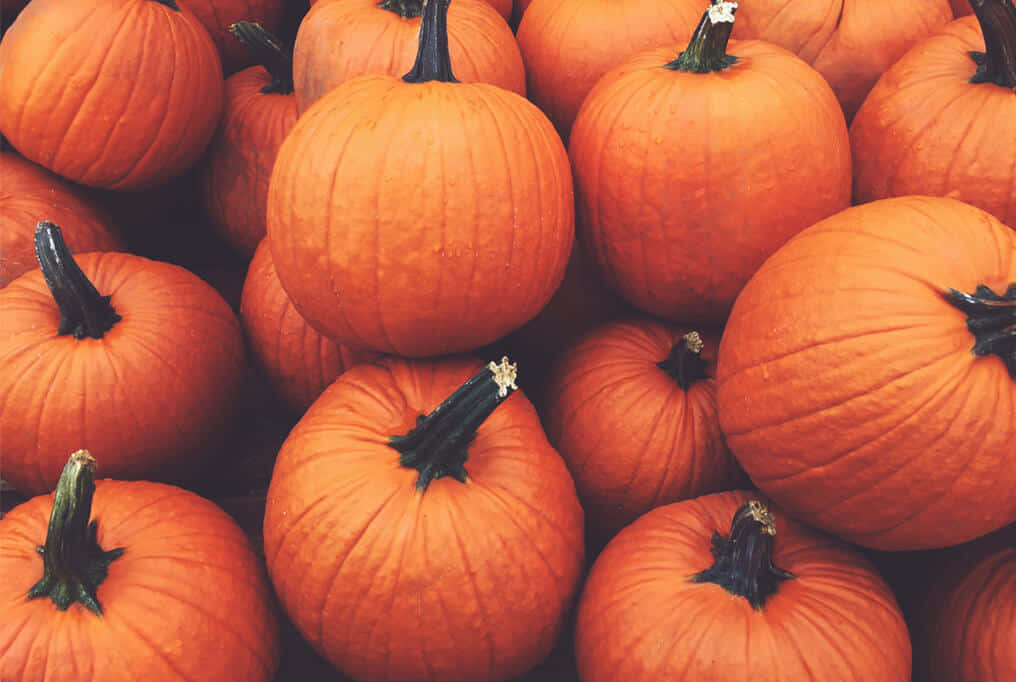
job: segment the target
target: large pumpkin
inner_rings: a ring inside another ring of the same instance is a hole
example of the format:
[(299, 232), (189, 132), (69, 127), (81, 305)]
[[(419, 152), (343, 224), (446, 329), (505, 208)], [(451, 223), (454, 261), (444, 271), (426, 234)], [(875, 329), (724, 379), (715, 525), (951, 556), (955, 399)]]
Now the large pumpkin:
[(0, 623), (0, 679), (20, 682), (77, 681), (128, 682), (149, 681), (212, 682), (231, 680), (270, 682), (279, 664), (279, 636), (267, 580), (246, 536), (236, 523), (213, 503), (180, 488), (149, 482), (94, 481), (96, 462), (85, 450), (71, 454), (53, 495), (37, 496), (4, 515), (0, 522), (0, 599), (5, 607)]
[(474, 349), (501, 337), (525, 323), (544, 307), (562, 278), (574, 236), (571, 172), (564, 148), (546, 117), (523, 97), (490, 84), (456, 82), (449, 64), (446, 15), (449, 0), (433, 1), (425, 9), (418, 64), (403, 80), (382, 74), (351, 79), (325, 96), (302, 115), (279, 151), (270, 184), (268, 208), (269, 243), (280, 281), (302, 315), (319, 331), (344, 345), (409, 356), (425, 356)]
[(267, 499), (264, 526), (266, 560), (278, 597), (303, 637), (345, 674), (361, 682), (509, 680), (535, 666), (550, 653), (576, 591), (583, 560), (583, 514), (565, 464), (548, 443), (535, 410), (522, 394), (513, 394), (516, 366), (457, 358), (434, 361), (410, 361), (392, 358), (350, 368), (325, 391), (291, 432), (277, 458)]
[(1016, 336), (1016, 233), (982, 210), (947, 198), (903, 197), (852, 207), (805, 230), (773, 255), (752, 278), (737, 300), (722, 337), (717, 373), (720, 419), (729, 447), (757, 486), (800, 520), (863, 545), (884, 549), (919, 549), (946, 546), (972, 539), (1016, 520), (1016, 468), (1012, 467), (1016, 437)]

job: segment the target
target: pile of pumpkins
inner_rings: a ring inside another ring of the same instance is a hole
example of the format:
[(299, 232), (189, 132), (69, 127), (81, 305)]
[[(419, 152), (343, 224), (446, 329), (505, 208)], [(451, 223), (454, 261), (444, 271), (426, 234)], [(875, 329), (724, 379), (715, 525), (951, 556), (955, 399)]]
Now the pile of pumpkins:
[(354, 680), (358, 682), (609, 681), (981, 682), (1016, 679), (1016, 235), (1016, 68), (1016, 8), (1011, 0), (515, 0), (121, 0), (0, 0), (0, 457), (0, 681), (32, 682)]

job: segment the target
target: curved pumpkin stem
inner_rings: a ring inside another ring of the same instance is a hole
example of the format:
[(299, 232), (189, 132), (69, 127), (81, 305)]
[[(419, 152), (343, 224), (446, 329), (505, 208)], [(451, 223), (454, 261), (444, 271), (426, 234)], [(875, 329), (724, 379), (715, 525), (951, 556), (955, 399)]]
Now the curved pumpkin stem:
[(405, 435), (390, 437), (389, 445), (401, 453), (400, 462), (402, 466), (416, 469), (419, 473), (416, 488), (424, 491), (433, 479), (450, 476), (463, 483), (468, 475), (464, 467), (468, 454), (468, 447), (475, 437), (477, 429), (486, 419), (516, 388), (517, 368), (504, 357), (500, 363), (491, 362), (454, 392), (428, 415), (418, 417), (416, 426)]
[(278, 38), (256, 23), (241, 21), (229, 26), (230, 31), (268, 72), (273, 77), (273, 81), (259, 91), (264, 94), (278, 94), (287, 95), (294, 92), (292, 54)]
[(948, 302), (968, 315), (967, 326), (976, 339), (972, 351), (977, 357), (995, 353), (1003, 360), (1012, 379), (1016, 380), (1016, 283), (1012, 283), (1003, 295), (998, 295), (986, 286), (980, 284), (972, 295), (950, 288), (944, 294)]
[(109, 565), (123, 554), (124, 548), (103, 551), (97, 542), (97, 521), (89, 522), (95, 486), (96, 461), (87, 451), (81, 450), (72, 454), (61, 475), (56, 488), (45, 544), (36, 548), (42, 556), (44, 567), (43, 578), (28, 592), (27, 599), (49, 597), (59, 610), (66, 610), (73, 602), (78, 602), (97, 615), (102, 616), (102, 608), (96, 596), (97, 589), (107, 576)]
[(687, 391), (695, 382), (708, 378), (705, 361), (700, 357), (704, 344), (698, 332), (691, 332), (686, 334), (673, 345), (667, 357), (656, 365), (676, 381), (682, 390)]
[(706, 73), (724, 70), (737, 61), (736, 57), (725, 54), (734, 23), (734, 15), (738, 6), (737, 2), (728, 2), (712, 0), (712, 4), (703, 15), (686, 49), (674, 60), (663, 67), (668, 69), (695, 73)]
[(164, 5), (178, 12), (180, 11), (178, 4), (173, 0), (154, 0), (154, 1)]
[(99, 339), (122, 319), (110, 303), (110, 296), (101, 295), (80, 269), (70, 252), (57, 225), (47, 221), (40, 221), (37, 225), (34, 238), (35, 252), (46, 282), (60, 310), (61, 318), (58, 330), (58, 335), (72, 335), (78, 339), (89, 337)]
[(738, 508), (732, 521), (730, 535), (726, 536), (714, 531), (711, 550), (715, 560), (713, 566), (691, 577), (692, 582), (702, 583), (706, 582), (718, 585), (734, 595), (744, 597), (754, 609), (761, 610), (769, 598), (778, 591), (779, 584), (795, 576), (775, 566), (772, 559), (774, 538), (776, 533), (773, 517), (766, 507), (757, 501), (749, 501)]
[(422, 83), (428, 81), (459, 82), (453, 75), (450, 61), (447, 26), (447, 16), (450, 0), (424, 0), (423, 11), (419, 35), (419, 44), (416, 60), (411, 70), (403, 76), (403, 80), (410, 83)]
[(424, 0), (382, 0), (378, 6), (382, 9), (394, 12), (405, 18), (413, 18), (421, 16), (423, 9)]
[(970, 56), (977, 65), (976, 73), (970, 78), (970, 83), (984, 83), (989, 82), (1010, 89), (1016, 89), (1016, 8), (1011, 0), (970, 0), (971, 7), (980, 25), (985, 42), (985, 52), (970, 51)]

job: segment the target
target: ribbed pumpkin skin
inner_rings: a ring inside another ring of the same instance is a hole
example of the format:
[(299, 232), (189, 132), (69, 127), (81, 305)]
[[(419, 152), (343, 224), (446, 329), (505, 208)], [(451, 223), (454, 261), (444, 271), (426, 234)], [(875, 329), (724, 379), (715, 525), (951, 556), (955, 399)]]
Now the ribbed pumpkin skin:
[(0, 598), (5, 607), (0, 623), (0, 679), (33, 682), (57, 680), (215, 682), (226, 680), (269, 682), (279, 666), (279, 635), (266, 576), (244, 533), (228, 515), (211, 502), (182, 489), (156, 483), (97, 480), (91, 518), (98, 519), (98, 544), (106, 550), (122, 547), (127, 551), (110, 564), (109, 573), (96, 592), (104, 613), (101, 619), (77, 603), (61, 613), (48, 598), (24, 599), (30, 588), (42, 577), (43, 563), (35, 547), (44, 544), (53, 495), (37, 496), (0, 518)]
[(505, 681), (530, 669), (550, 653), (577, 588), (584, 554), (582, 511), (565, 465), (547, 441), (535, 411), (522, 394), (512, 395), (488, 417), (469, 446), (466, 483), (447, 477), (434, 480), (422, 494), (416, 487), (418, 471), (399, 465), (399, 453), (386, 444), (390, 436), (408, 433), (420, 414), (428, 413), (480, 368), (480, 362), (458, 358), (411, 363), (397, 358), (351, 368), (331, 385), (291, 432), (278, 457), (268, 494), (265, 521), (265, 555), (276, 592), (301, 635), (345, 674), (362, 681)]
[(183, 172), (197, 160), (212, 137), (222, 109), (223, 81), (218, 55), (206, 32), (194, 16), (186, 11), (176, 11), (153, 0), (99, 0), (83, 3), (72, 0), (33, 0), (0, 41), (0, 130), (23, 156), (74, 182), (109, 189), (139, 189), (158, 185)]
[(265, 239), (256, 251), (250, 264), (244, 284), (241, 300), (240, 315), (250, 349), (263, 368), (274, 389), (291, 409), (302, 414), (334, 379), (351, 366), (372, 360), (376, 354), (362, 351), (354, 351), (334, 343), (311, 328), (299, 314), (283, 289), (273, 266), (267, 241)]
[(942, 295), (947, 286), (970, 293), (981, 283), (1002, 294), (1016, 278), (1016, 233), (983, 211), (947, 198), (903, 197), (853, 207), (802, 232), (771, 257), (746, 286), (735, 305), (722, 337), (717, 373), (720, 420), (729, 446), (755, 484), (800, 520), (866, 546), (882, 549), (924, 549), (968, 541), (1016, 520), (1016, 472), (1011, 464), (1016, 433), (1016, 386), (998, 355), (973, 356), (974, 337), (966, 326), (967, 314), (951, 305)]
[(562, 279), (574, 237), (574, 200), (567, 156), (549, 121), (522, 97), (492, 85), (431, 82), (412, 84), (381, 75), (350, 80), (303, 114), (279, 151), (271, 181), (268, 208), (269, 244), (281, 282), (302, 315), (319, 331), (344, 345), (406, 356), (426, 356), (469, 350), (496, 340), (525, 323), (543, 308)]
[(248, 50), (243, 46), (229, 30), (231, 25), (240, 21), (246, 21), (258, 24), (268, 31), (274, 33), (278, 32), (281, 26), (286, 0), (179, 0), (179, 5), (192, 11), (209, 33), (219, 53), (225, 72), (229, 74), (245, 66), (251, 65), (255, 61)]
[(266, 234), (266, 209), (270, 176), (279, 147), (299, 117), (295, 97), (276, 93), (264, 94), (259, 91), (272, 82), (272, 78), (262, 66), (252, 66), (229, 77), (226, 81), (225, 111), (204, 160), (202, 189), (205, 213), (232, 247), (249, 259)]
[(746, 599), (732, 595), (716, 584), (693, 584), (687, 578), (712, 566), (710, 539), (714, 532), (727, 533), (736, 508), (756, 496), (736, 490), (656, 508), (622, 531), (599, 556), (591, 570), (580, 600), (576, 630), (576, 657), (582, 682), (633, 682), (740, 682), (744, 680), (810, 682), (910, 682), (911, 650), (906, 626), (890, 589), (863, 555), (835, 539), (816, 533), (775, 509), (774, 564), (797, 577), (783, 582), (761, 611), (753, 609)]
[(523, 16), (517, 31), (517, 39), (525, 62), (528, 97), (548, 115), (563, 139), (567, 142), (572, 124), (587, 93), (606, 72), (642, 51), (673, 43), (687, 42), (701, 17), (704, 7), (698, 0), (534, 0)]
[(879, 77), (916, 43), (952, 21), (953, 14), (948, 0), (899, 0), (892, 2), (877, 0), (756, 0), (739, 4), (732, 36), (737, 39), (760, 39), (789, 49), (815, 68), (828, 81), (842, 105), (847, 121), (851, 119)]
[(971, 50), (984, 52), (985, 46), (977, 20), (973, 16), (961, 19), (916, 46), (881, 78), (852, 124), (850, 135), (855, 164), (854, 196), (857, 203), (910, 194), (948, 196), (982, 208), (1009, 225), (1016, 224), (1016, 169), (1011, 161), (1016, 155), (1016, 126), (1009, 125), (1016, 116), (1016, 98), (1011, 90), (990, 83), (972, 84), (968, 82), (977, 67), (968, 54)]
[(722, 323), (741, 288), (766, 257), (797, 232), (850, 205), (851, 167), (847, 129), (835, 97), (820, 75), (788, 51), (761, 41), (731, 42), (726, 52), (740, 60), (725, 70), (700, 75), (662, 68), (684, 50), (686, 44), (646, 51), (606, 74), (589, 94), (573, 126), (569, 150), (579, 199), (577, 224), (604, 279), (623, 297), (643, 311), (678, 322)]
[(33, 236), (36, 225), (41, 219), (59, 224), (72, 253), (95, 251), (119, 251), (125, 248), (112, 224), (112, 219), (104, 210), (81, 191), (53, 174), (10, 151), (0, 151), (0, 288), (25, 272), (38, 267), (33, 245)]
[(100, 339), (57, 336), (60, 313), (38, 269), (22, 276), (0, 291), (0, 440), (3, 444), (2, 475), (22, 494), (39, 494), (53, 489), (70, 452), (83, 448), (102, 454), (102, 472), (116, 478), (178, 480), (197, 466), (196, 457), (220, 431), (230, 413), (247, 369), (241, 329), (233, 312), (211, 286), (181, 267), (120, 253), (94, 253), (77, 256), (78, 264), (100, 293), (111, 296), (111, 303), (123, 319)]
[[(377, 0), (330, 0), (315, 5), (301, 23), (294, 46), (293, 58), (294, 88), (301, 112), (337, 86), (355, 77), (375, 73), (401, 77), (413, 67), (417, 51), (421, 17), (407, 19), (394, 12), (380, 8)], [(510, 28), (485, 0), (455, 0), (448, 8), (449, 51), (455, 76), (459, 81), (491, 83), (526, 96), (526, 76), (520, 51)]]
[[(745, 479), (728, 451), (719, 428), (713, 378), (702, 379), (685, 390), (657, 364), (666, 359), (672, 348), (689, 331), (646, 318), (618, 321), (598, 327), (561, 356), (553, 370), (547, 394), (544, 419), (549, 439), (567, 461), (591, 524), (612, 535), (655, 506), (735, 487)], [(714, 372), (719, 337), (705, 334), (702, 355), (710, 374)]]

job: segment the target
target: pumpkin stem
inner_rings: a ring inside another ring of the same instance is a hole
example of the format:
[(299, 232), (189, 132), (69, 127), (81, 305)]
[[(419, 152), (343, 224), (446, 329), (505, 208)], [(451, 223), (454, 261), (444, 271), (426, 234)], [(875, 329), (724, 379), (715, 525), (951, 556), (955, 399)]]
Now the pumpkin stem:
[(180, 11), (178, 4), (173, 0), (155, 0), (155, 1), (168, 7), (178, 12)]
[(703, 15), (686, 49), (674, 60), (663, 66), (668, 69), (694, 73), (706, 73), (724, 70), (737, 61), (736, 57), (726, 54), (727, 45), (734, 23), (734, 15), (738, 6), (737, 2), (727, 2), (720, 0), (712, 0), (712, 4)]
[(768, 598), (777, 592), (781, 582), (795, 576), (775, 566), (772, 558), (775, 527), (772, 515), (762, 503), (752, 500), (740, 506), (733, 517), (729, 537), (714, 531), (711, 549), (714, 559), (713, 566), (691, 577), (692, 582), (717, 584), (735, 596), (745, 597), (754, 609), (761, 610)]
[(72, 335), (78, 339), (89, 337), (99, 339), (122, 319), (110, 303), (110, 296), (101, 295), (80, 269), (70, 252), (57, 225), (47, 221), (39, 221), (37, 225), (34, 238), (35, 252), (47, 285), (59, 308), (61, 317), (57, 335)]
[(672, 347), (666, 359), (656, 365), (677, 382), (681, 389), (686, 391), (697, 381), (708, 378), (705, 361), (700, 357), (704, 344), (698, 332), (691, 332), (681, 337)]
[(948, 302), (968, 315), (967, 326), (976, 339), (972, 351), (977, 357), (993, 353), (999, 356), (1005, 364), (1011, 378), (1016, 380), (1016, 283), (1012, 283), (1003, 295), (999, 295), (984, 285), (978, 285), (973, 294), (968, 294), (949, 287), (944, 294)]
[(970, 83), (982, 83), (989, 82), (1005, 88), (1016, 89), (1016, 8), (1011, 0), (969, 0), (974, 13), (980, 24), (986, 47), (985, 52), (970, 51), (969, 55), (977, 66), (975, 73), (970, 79)]
[(291, 51), (278, 38), (258, 24), (245, 21), (241, 21), (230, 25), (229, 30), (268, 72), (274, 80), (259, 90), (264, 94), (278, 94), (287, 95), (293, 93), (294, 89)]
[(398, 14), (403, 18), (413, 18), (421, 16), (423, 9), (423, 0), (382, 0), (377, 5), (382, 9), (390, 11)]
[(89, 521), (95, 486), (96, 461), (86, 450), (79, 450), (71, 455), (57, 483), (45, 544), (36, 548), (44, 560), (43, 578), (28, 591), (27, 599), (49, 597), (59, 610), (66, 610), (73, 602), (78, 602), (98, 616), (102, 616), (102, 609), (96, 594), (97, 589), (107, 576), (109, 565), (124, 553), (124, 547), (104, 552), (97, 542), (97, 521)]
[(415, 63), (411, 70), (402, 77), (404, 81), (410, 83), (421, 83), (429, 81), (435, 81), (454, 83), (459, 81), (454, 77), (450, 62), (447, 26), (447, 16), (450, 0), (424, 0), (420, 30), (418, 51)]
[(507, 356), (498, 363), (491, 362), (455, 391), (428, 415), (419, 415), (417, 425), (405, 435), (390, 437), (389, 445), (401, 453), (400, 462), (402, 466), (418, 469), (419, 473), (416, 486), (418, 490), (425, 490), (433, 479), (450, 476), (463, 483), (468, 475), (463, 465), (468, 458), (468, 447), (475, 437), (478, 428), (493, 411), (516, 389), (517, 365), (509, 364)]

